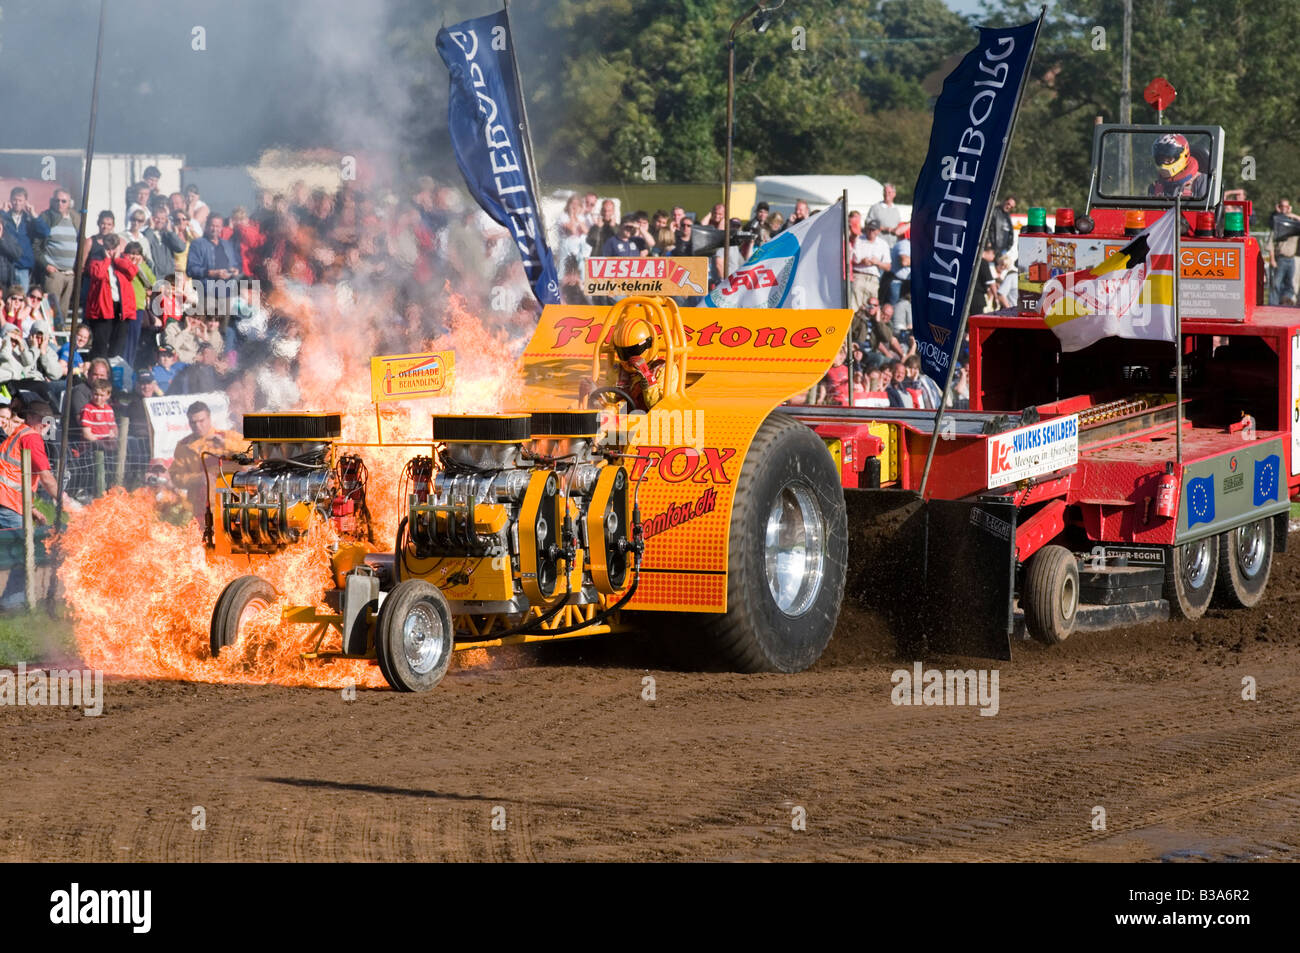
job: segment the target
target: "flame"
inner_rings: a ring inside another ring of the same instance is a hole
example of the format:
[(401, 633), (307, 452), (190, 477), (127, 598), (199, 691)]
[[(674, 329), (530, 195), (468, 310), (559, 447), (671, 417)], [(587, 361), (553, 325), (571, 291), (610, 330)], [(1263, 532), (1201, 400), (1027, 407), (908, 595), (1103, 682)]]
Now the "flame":
[[(208, 559), (196, 520), (180, 527), (164, 519), (158, 496), (150, 489), (127, 493), (116, 489), (73, 516), (60, 539), (60, 575), (73, 616), (82, 661), (111, 675), (232, 683), (269, 683), (326, 687), (382, 687), (385, 683), (376, 665), (357, 660), (305, 661), (300, 654), (313, 648), (310, 626), (280, 623), (283, 605), (321, 605), (322, 594), (331, 584), (325, 534), (314, 533), (308, 541), (269, 558)], [(393, 333), (383, 322), (392, 319), (373, 301), (340, 287), (273, 292), (270, 305), (294, 319), (302, 332), (298, 379), (301, 411), (340, 411), (344, 417), (343, 443), (376, 443), (380, 427), (370, 395), (369, 359)], [(522, 345), (504, 328), (491, 329), (470, 312), (462, 298), (451, 293), (442, 321), (450, 331), (432, 340), (405, 342), (406, 351), (451, 350), (456, 354), (454, 387), (447, 398), (381, 405), (384, 443), (418, 443), (430, 440), (430, 414), (441, 412), (496, 412), (516, 405), (524, 390), (512, 359)], [(244, 624), (240, 644), (213, 659), (209, 649), (209, 620), (220, 591), (235, 577), (252, 572), (266, 579), (281, 594), (280, 602)], [(405, 501), (398, 500), (398, 485), (407, 459), (430, 450), (392, 446), (348, 448), (361, 454), (370, 473), (367, 495), (378, 550), (391, 549)], [(484, 664), (486, 652), (475, 650), (454, 655), (454, 668)]]

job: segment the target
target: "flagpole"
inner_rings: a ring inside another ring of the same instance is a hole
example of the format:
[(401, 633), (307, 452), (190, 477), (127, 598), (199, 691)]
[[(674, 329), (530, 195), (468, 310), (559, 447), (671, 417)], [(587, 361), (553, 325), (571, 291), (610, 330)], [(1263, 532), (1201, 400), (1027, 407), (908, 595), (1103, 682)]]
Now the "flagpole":
[(106, 2), (101, 0), (100, 5), (86, 153), (77, 244), (74, 250), (74, 278), (70, 304), (68, 377), (69, 385), (64, 395), (61, 417), (57, 481), (58, 485), (55, 497), (55, 529), (61, 526), (71, 422), (71, 390), (72, 370), (76, 360), (75, 341), (78, 327), (80, 292), (88, 263), (89, 255), (82, 256), (89, 206), (89, 193), (97, 118), (98, 92), (100, 79)]
[(523, 144), (527, 160), (529, 181), (537, 207), (535, 210), (542, 233), (540, 237), (543, 244), (549, 244), (550, 239), (542, 203), (542, 197), (537, 180), (536, 165), (534, 156), (526, 105), (520, 70), (513, 39), (513, 28), (510, 22), (510, 0), (502, 0), (507, 26), (510, 36), (509, 51), (514, 69), (516, 90), (520, 107), (520, 122)]
[[(975, 291), (974, 274), (967, 290), (965, 305), (962, 311), (954, 343), (954, 348), (935, 418), (919, 488), (920, 497), (923, 501), (946, 408), (946, 402), (954, 380), (960, 344), (966, 333), (969, 315)], [(1045, 17), (1046, 9), (1044, 4), (1035, 26), (1030, 55), (1018, 87), (1012, 118), (1007, 135), (1007, 147), (1002, 150), (989, 204), (978, 232), (978, 242), (982, 245), (988, 224), (988, 220), (1000, 191), (1009, 145), (1013, 138), (1025, 86), (1029, 78), (1038, 37)]]
[[(842, 191), (841, 230), (842, 237), (841, 246), (841, 307), (846, 310), (850, 308), (849, 275), (851, 255), (848, 246), (848, 229), (847, 188)], [(853, 320), (850, 316), (846, 333), (846, 364), (848, 369), (849, 387), (849, 407), (855, 406), (854, 370), (851, 345), (851, 332)]]
[(1176, 465), (1181, 470), (1183, 455), (1183, 394), (1181, 312), (1179, 301), (1179, 277), (1180, 269), (1182, 217), (1181, 212), (1181, 188), (1175, 196), (1174, 213), (1176, 217), (1174, 226), (1173, 286), (1174, 340), (1176, 351)]

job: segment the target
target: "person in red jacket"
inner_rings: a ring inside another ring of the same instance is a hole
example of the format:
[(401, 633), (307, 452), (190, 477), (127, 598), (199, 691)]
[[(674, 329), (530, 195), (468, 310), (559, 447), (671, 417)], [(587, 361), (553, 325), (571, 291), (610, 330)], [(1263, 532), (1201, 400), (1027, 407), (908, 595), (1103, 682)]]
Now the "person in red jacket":
[(120, 356), (126, 343), (127, 321), (136, 319), (137, 306), (133, 284), (137, 271), (136, 265), (121, 253), (121, 242), (119, 236), (111, 233), (103, 238), (104, 257), (89, 261), (86, 266), (89, 288), (85, 316), (93, 334), (92, 358)]
[(233, 240), (241, 258), (242, 274), (250, 276), (258, 273), (266, 253), (263, 247), (268, 242), (258, 223), (250, 218), (246, 209), (241, 206), (234, 209), (229, 224), (223, 231), (221, 237)]

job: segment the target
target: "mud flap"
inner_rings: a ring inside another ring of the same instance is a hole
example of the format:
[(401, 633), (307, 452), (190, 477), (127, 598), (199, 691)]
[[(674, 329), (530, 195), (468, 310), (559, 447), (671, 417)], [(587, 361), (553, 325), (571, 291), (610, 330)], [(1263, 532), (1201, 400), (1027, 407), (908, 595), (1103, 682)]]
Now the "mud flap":
[(1013, 599), (1016, 567), (1014, 550), (1016, 509), (1003, 503), (933, 500), (923, 504), (914, 492), (887, 490), (846, 490), (851, 541), (847, 595), (888, 615), (903, 655), (920, 650), (1009, 660), (1013, 620)]

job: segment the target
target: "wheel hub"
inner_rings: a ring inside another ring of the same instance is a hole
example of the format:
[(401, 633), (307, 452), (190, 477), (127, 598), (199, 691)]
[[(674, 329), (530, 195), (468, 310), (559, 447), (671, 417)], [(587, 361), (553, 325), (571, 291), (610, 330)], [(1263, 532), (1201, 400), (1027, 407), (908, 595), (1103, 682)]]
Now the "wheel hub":
[(1199, 589), (1205, 585), (1209, 575), (1211, 562), (1210, 546), (1212, 542), (1208, 537), (1192, 543), (1185, 544), (1182, 548), (1182, 558), (1185, 579), (1192, 589)]
[(1078, 603), (1078, 591), (1073, 576), (1066, 575), (1059, 594), (1059, 607), (1061, 619), (1067, 621), (1073, 618)]
[(1265, 548), (1263, 526), (1257, 521), (1238, 529), (1236, 553), (1240, 569), (1247, 578), (1254, 578), (1261, 570), (1264, 562)]
[(785, 615), (798, 616), (808, 611), (820, 590), (825, 568), (825, 526), (820, 507), (811, 489), (801, 483), (792, 483), (785, 486), (773, 502), (766, 522), (765, 535), (765, 570), (770, 591), (777, 606)]
[(407, 662), (414, 673), (422, 675), (432, 671), (441, 660), (443, 652), (442, 624), (433, 608), (424, 604), (416, 604), (410, 611), (403, 623), (402, 636), (403, 649)]

